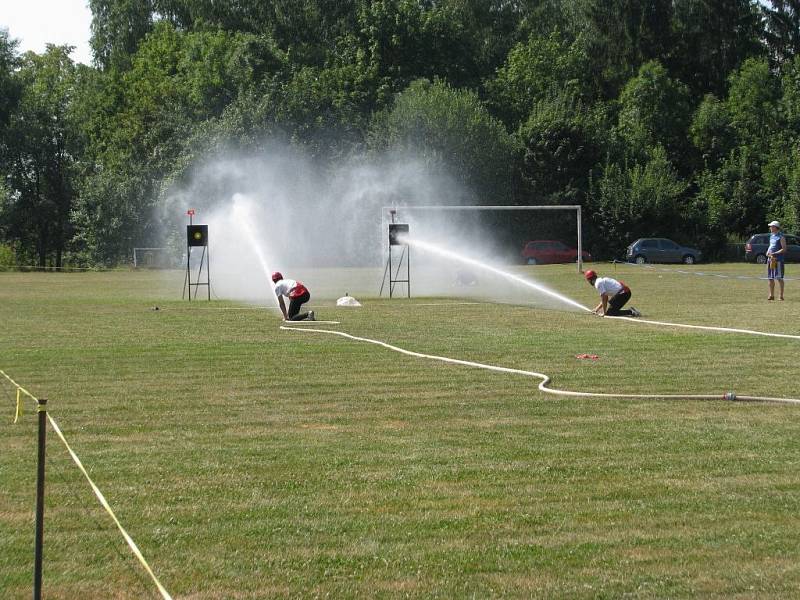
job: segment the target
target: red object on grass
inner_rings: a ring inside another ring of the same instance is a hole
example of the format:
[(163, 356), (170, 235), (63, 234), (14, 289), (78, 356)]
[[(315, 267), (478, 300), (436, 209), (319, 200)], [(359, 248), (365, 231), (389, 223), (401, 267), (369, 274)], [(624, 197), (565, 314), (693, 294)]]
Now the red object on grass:
[(580, 354), (576, 355), (576, 358), (581, 359), (585, 359), (596, 360), (600, 358), (598, 355), (594, 354), (589, 354), (583, 353), (585, 354)]

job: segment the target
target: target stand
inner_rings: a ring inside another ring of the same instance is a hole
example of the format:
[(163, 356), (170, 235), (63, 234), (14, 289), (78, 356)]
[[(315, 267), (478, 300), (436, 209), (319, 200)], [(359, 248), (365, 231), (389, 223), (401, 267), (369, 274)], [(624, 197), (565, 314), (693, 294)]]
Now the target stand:
[[(192, 288), (194, 288), (194, 298), (197, 298), (198, 287), (207, 287), (207, 298), (210, 302), (210, 254), (208, 250), (208, 225), (199, 225), (189, 224), (187, 227), (187, 254), (186, 273), (182, 298), (186, 298), (187, 286), (188, 288), (188, 300), (192, 301)], [(192, 273), (191, 264), (192, 252), (194, 248), (202, 248), (199, 267), (196, 279), (192, 282)], [(204, 267), (205, 267), (205, 281), (201, 281)]]
[[(408, 244), (402, 240), (409, 235), (409, 224), (397, 223), (391, 222), (388, 227), (388, 258), (384, 273), (380, 290), (379, 297), (382, 296), (383, 290), (388, 276), (388, 286), (389, 298), (392, 298), (394, 293), (394, 287), (396, 283), (406, 283), (407, 289), (407, 297), (410, 298), (410, 250)], [(393, 248), (398, 246), (402, 247), (396, 269), (393, 269)], [(405, 278), (400, 278), (401, 271), (404, 261), (406, 266), (405, 273)]]

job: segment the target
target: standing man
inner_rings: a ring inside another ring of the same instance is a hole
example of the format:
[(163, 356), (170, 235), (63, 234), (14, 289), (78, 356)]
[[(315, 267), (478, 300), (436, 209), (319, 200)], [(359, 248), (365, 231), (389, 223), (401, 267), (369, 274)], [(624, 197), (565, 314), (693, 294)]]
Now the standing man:
[[(300, 282), (290, 279), (285, 279), (281, 273), (276, 271), (272, 275), (272, 281), (274, 284), (274, 288), (284, 320), (291, 321), (309, 320), (314, 322), (315, 318), (313, 310), (306, 313), (298, 314), (301, 306), (310, 300), (310, 293), (306, 287)], [(287, 310), (284, 300), (285, 295), (289, 300), (289, 306)]]
[(784, 265), (787, 248), (786, 238), (782, 232), (778, 221), (773, 221), (769, 223), (771, 235), (768, 249), (766, 253), (767, 259), (767, 276), (769, 283), (769, 293), (768, 300), (774, 300), (774, 295), (775, 279), (779, 281), (780, 300), (784, 300)]
[(600, 294), (601, 302), (593, 309), (593, 313), (603, 316), (625, 316), (640, 317), (640, 312), (632, 307), (629, 309), (621, 309), (631, 297), (631, 290), (624, 283), (609, 277), (598, 277), (595, 271), (591, 270), (587, 270), (584, 275), (588, 283), (596, 288)]

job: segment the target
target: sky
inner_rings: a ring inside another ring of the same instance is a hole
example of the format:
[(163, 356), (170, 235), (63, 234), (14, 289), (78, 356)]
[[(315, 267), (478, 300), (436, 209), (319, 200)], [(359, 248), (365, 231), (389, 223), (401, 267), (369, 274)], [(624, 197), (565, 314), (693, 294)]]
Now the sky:
[(88, 7), (88, 0), (0, 0), (0, 28), (8, 29), (10, 37), (19, 41), (17, 51), (21, 53), (31, 50), (38, 53), (44, 52), (47, 42), (59, 45), (68, 44), (76, 47), (71, 56), (73, 61), (86, 64), (91, 64), (91, 53), (89, 45), (91, 13)]

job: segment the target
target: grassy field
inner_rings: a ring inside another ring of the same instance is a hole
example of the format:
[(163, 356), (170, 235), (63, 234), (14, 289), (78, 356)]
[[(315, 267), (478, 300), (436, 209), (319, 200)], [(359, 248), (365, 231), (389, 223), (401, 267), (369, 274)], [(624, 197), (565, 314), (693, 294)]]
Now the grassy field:
[[(0, 368), (38, 397), (47, 397), (52, 415), (160, 579), (175, 598), (369, 597), (672, 598), (783, 598), (800, 596), (800, 406), (751, 403), (560, 398), (539, 393), (535, 379), (433, 362), (325, 334), (282, 331), (274, 311), (250, 310), (230, 302), (178, 302), (183, 274), (115, 273), (80, 274), (0, 273)], [(365, 298), (361, 309), (336, 308), (332, 299), (311, 301), (320, 318), (340, 320), (334, 329), (422, 352), (547, 373), (558, 388), (608, 392), (722, 393), (798, 397), (800, 341), (677, 329), (599, 318), (575, 312), (491, 303), (427, 306), (446, 299), (384, 300)], [(155, 598), (159, 595), (52, 430), (48, 439), (44, 586), (46, 598)], [(788, 281), (785, 302), (766, 302), (766, 281), (694, 276), (620, 265), (618, 273), (634, 290), (634, 304), (650, 319), (800, 334), (800, 284)], [(12, 426), (15, 390), (2, 379), (0, 422), (0, 598), (27, 598), (31, 595), (37, 423), (30, 404), (21, 422)], [(569, 265), (521, 269), (585, 305), (596, 303), (594, 292)], [(761, 267), (735, 264), (692, 266), (693, 271), (758, 276)], [(578, 361), (579, 353), (599, 354), (598, 361)]]

